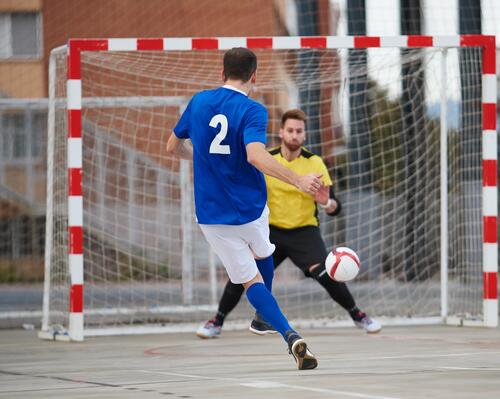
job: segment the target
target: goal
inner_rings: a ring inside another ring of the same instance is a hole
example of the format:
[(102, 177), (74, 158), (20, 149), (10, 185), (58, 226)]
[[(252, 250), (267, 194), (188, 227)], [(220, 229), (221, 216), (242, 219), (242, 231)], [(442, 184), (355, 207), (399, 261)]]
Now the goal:
[[(320, 213), (321, 229), (328, 246), (350, 246), (361, 256), (362, 273), (349, 286), (359, 306), (385, 323), (444, 323), (496, 326), (498, 321), (497, 282), (497, 165), (495, 37), (479, 35), (454, 36), (348, 37), (258, 37), (107, 39), (69, 40), (68, 45), (53, 51), (50, 58), (47, 217), (44, 300), (41, 337), (79, 341), (91, 335), (165, 331), (190, 331), (213, 315), (227, 277), (220, 262), (210, 250), (194, 220), (191, 163), (167, 156), (164, 147), (175, 123), (190, 97), (196, 92), (219, 86), (223, 51), (240, 45), (255, 50), (259, 60), (257, 85), (251, 96), (269, 109), (268, 145), (277, 145), (280, 115), (289, 108), (300, 107), (308, 114), (306, 146), (325, 159), (344, 211), (333, 219)], [(348, 325), (347, 313), (287, 260), (278, 269), (273, 290), (284, 312), (298, 326)], [(227, 328), (241, 328), (253, 316), (244, 298), (228, 319)]]

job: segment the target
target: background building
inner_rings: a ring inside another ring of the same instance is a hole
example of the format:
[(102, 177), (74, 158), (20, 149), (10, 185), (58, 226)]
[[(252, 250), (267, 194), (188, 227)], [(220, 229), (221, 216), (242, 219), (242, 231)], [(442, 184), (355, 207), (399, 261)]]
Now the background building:
[[(69, 38), (125, 37), (258, 36), (287, 35), (290, 29), (296, 29), (296, 23), (293, 19), (295, 8), (291, 2), (262, 0), (234, 2), (230, 0), (217, 1), (203, 0), (174, 1), (154, 0), (143, 2), (132, 0), (81, 1), (49, 0), (22, 0), (18, 1), (0, 0), (0, 7), (0, 95), (1, 99), (0, 108), (1, 127), (0, 142), (0, 282), (26, 281), (41, 280), (43, 273), (43, 242), (46, 171), (46, 133), (48, 78), (48, 61), (51, 50), (66, 43)], [(329, 33), (329, 2), (320, 1), (322, 34)]]

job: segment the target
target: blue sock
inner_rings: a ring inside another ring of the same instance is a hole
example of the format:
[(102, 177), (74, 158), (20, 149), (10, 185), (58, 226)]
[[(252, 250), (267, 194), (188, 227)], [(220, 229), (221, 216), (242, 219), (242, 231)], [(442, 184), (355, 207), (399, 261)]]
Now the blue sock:
[(263, 278), (265, 286), (270, 291), (268, 292), (272, 292), (272, 283), (274, 275), (274, 265), (273, 258), (274, 257), (270, 256), (264, 259), (256, 259), (256, 263), (259, 271)]
[(259, 314), (263, 316), (265, 320), (273, 326), (283, 337), (286, 341), (286, 331), (293, 330), (288, 321), (281, 311), (277, 302), (273, 296), (263, 283), (255, 283), (246, 290), (246, 294), (249, 301)]

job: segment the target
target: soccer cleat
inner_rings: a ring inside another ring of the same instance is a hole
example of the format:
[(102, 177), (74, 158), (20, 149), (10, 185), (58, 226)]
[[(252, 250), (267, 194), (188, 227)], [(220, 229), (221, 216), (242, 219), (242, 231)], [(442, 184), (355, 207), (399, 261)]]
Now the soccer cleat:
[(373, 319), (372, 319), (365, 314), (363, 313), (363, 317), (358, 320), (354, 320), (356, 327), (364, 329), (367, 333), (374, 334), (379, 332), (383, 329), (380, 323)]
[(221, 326), (219, 326), (215, 325), (214, 320), (215, 319), (211, 319), (202, 326), (201, 326), (197, 329), (196, 334), (198, 337), (203, 339), (216, 338), (221, 335)]
[(289, 331), (286, 333), (289, 351), (289, 352), (294, 358), (296, 362), (298, 369), (301, 370), (312, 369), (316, 368), (318, 364), (317, 360), (314, 356), (308, 349), (307, 345), (304, 339), (298, 334), (294, 331)]
[(259, 314), (256, 313), (254, 318), (251, 322), (249, 328), (250, 331), (255, 334), (260, 335), (273, 334), (277, 333), (277, 332), (270, 324), (266, 322), (261, 318)]

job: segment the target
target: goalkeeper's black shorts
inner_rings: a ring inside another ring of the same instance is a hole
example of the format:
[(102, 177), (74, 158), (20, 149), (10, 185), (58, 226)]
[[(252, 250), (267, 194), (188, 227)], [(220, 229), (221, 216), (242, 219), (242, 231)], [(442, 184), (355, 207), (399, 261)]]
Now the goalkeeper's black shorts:
[(319, 227), (315, 226), (308, 226), (292, 229), (283, 229), (270, 225), (270, 240), (276, 247), (275, 251), (273, 254), (274, 264), (275, 268), (289, 256), (290, 260), (303, 271), (305, 275), (309, 277), (308, 268), (313, 265), (322, 263), (325, 259), (328, 253), (324, 242), (321, 236)]

